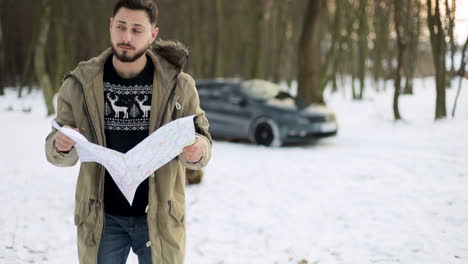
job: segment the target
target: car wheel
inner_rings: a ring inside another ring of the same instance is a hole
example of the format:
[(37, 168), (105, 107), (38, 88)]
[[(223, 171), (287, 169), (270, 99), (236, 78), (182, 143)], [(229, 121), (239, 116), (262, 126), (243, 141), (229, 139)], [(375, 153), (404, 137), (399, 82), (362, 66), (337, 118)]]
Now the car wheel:
[(254, 143), (260, 145), (277, 147), (281, 146), (281, 142), (279, 134), (279, 130), (277, 124), (273, 120), (266, 118), (259, 118), (255, 123), (253, 127), (253, 134), (252, 136)]

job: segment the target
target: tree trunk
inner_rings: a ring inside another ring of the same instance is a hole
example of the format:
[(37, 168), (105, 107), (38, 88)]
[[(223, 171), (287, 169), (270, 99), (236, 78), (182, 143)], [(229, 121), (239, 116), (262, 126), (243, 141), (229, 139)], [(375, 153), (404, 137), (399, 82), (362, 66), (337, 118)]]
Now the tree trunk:
[[(413, 94), (413, 80), (416, 66), (418, 50), (419, 41), (419, 37), (421, 30), (421, 17), (420, 12), (421, 8), (421, 4), (419, 0), (407, 0), (408, 2), (408, 9), (407, 22), (408, 28), (407, 33), (409, 36), (408, 50), (405, 62), (405, 77), (406, 81), (404, 90), (404, 94)], [(412, 5), (413, 1), (415, 2), (415, 7)]]
[(191, 45), (190, 54), (190, 64), (191, 72), (194, 78), (199, 78), (202, 76), (201, 61), (202, 56), (201, 47), (201, 39), (200, 32), (196, 32), (199, 30), (200, 19), (200, 15), (199, 10), (200, 1), (189, 1), (190, 17), (189, 19), (190, 23), (190, 35), (189, 37)]
[[(237, 36), (238, 39), (241, 34), (241, 30), (245, 30), (243, 28), (238, 26), (240, 24), (235, 22), (238, 16), (236, 11), (236, 15), (228, 18), (225, 16), (223, 22), (224, 28), (231, 28), (230, 34), (223, 34), (223, 43), (221, 47), (221, 63), (224, 70), (223, 73), (225, 77), (232, 77), (239, 76), (238, 70), (236, 66), (238, 57), (237, 55), (240, 43), (236, 41), (231, 41), (230, 35)], [(236, 9), (237, 2), (224, 1), (223, 10), (227, 10), (227, 12), (234, 12), (230, 10)], [(226, 30), (220, 29), (224, 31)]]
[(393, 100), (393, 108), (394, 116), (395, 120), (401, 120), (401, 114), (400, 116), (398, 101), (401, 89), (401, 79), (403, 68), (404, 53), (406, 48), (406, 44), (404, 39), (402, 27), (401, 23), (402, 19), (402, 0), (394, 0), (394, 23), (397, 40), (398, 53), (397, 60), (397, 67), (395, 75), (395, 88)]
[[(278, 19), (275, 13), (275, 9), (274, 0), (266, 0), (264, 10), (264, 30), (262, 30), (262, 42), (263, 43), (262, 53), (267, 54), (271, 54), (268, 56), (264, 56), (263, 67), (263, 78), (270, 80), (273, 80), (274, 71), (274, 67), (278, 64), (277, 61), (278, 53), (277, 49), (278, 43), (277, 31), (279, 26), (277, 22)], [(269, 41), (273, 39), (275, 41)]]
[(222, 38), (223, 29), (222, 20), (223, 15), (222, 14), (222, 0), (216, 0), (215, 3), (215, 20), (216, 26), (214, 42), (213, 55), (213, 60), (214, 60), (212, 72), (213, 73), (213, 77), (217, 77), (218, 78), (223, 76), (223, 70), (222, 59), (223, 55), (222, 48), (223, 43)]
[[(59, 0), (55, 0), (53, 3), (53, 8), (56, 10), (55, 15), (52, 16), (52, 21), (56, 21), (53, 25), (53, 29), (55, 30), (54, 39), (53, 39), (56, 49), (52, 51), (54, 54), (52, 62), (55, 70), (51, 71), (52, 76), (52, 80), (53, 94), (57, 93), (60, 87), (61, 82), (66, 72), (68, 63), (69, 55), (67, 54), (66, 39), (66, 31), (64, 26), (66, 22), (63, 16), (65, 11), (65, 7), (63, 1)], [(96, 31), (95, 31), (94, 27), (90, 27), (90, 35), (95, 35)], [(98, 43), (97, 39), (95, 43)]]
[(359, 0), (359, 18), (358, 37), (359, 35), (358, 48), (359, 54), (358, 74), (360, 82), (360, 87), (358, 99), (362, 100), (364, 95), (365, 85), (366, 68), (366, 64), (368, 49), (368, 26), (367, 15), (368, 17), (367, 10), (368, 0)]
[(276, 63), (278, 64), (273, 66), (273, 74), (272, 78), (274, 82), (278, 83), (281, 81), (282, 75), (284, 76), (283, 72), (284, 68), (284, 64), (286, 63), (285, 52), (284, 48), (287, 44), (285, 42), (287, 38), (287, 25), (289, 20), (290, 6), (291, 5), (290, 1), (279, 1), (276, 6), (277, 10), (276, 14), (277, 14), (278, 39), (277, 50), (278, 53)]
[(336, 92), (337, 89), (336, 84), (336, 77), (337, 65), (336, 67), (337, 62), (340, 58), (336, 57), (339, 49), (339, 45), (341, 40), (340, 35), (342, 15), (342, 0), (336, 0), (335, 5), (336, 7), (334, 17), (332, 34), (330, 47), (325, 59), (324, 65), (322, 69), (321, 75), (320, 88), (323, 93), (329, 81), (332, 81), (332, 91)]
[(446, 54), (446, 48), (445, 33), (442, 24), (441, 18), (439, 1), (437, 0), (435, 2), (435, 7), (433, 11), (432, 4), (432, 0), (427, 0), (428, 12), (427, 19), (430, 33), (430, 37), (433, 56), (434, 64), (436, 71), (436, 104), (435, 119), (441, 119), (446, 117), (446, 100), (445, 96), (446, 80), (446, 64), (445, 60)]
[(320, 21), (321, 21), (320, 16), (325, 11), (325, 0), (309, 0), (305, 16), (299, 48), (299, 67), (298, 90), (298, 97), (309, 103), (324, 103), (323, 96), (320, 87), (321, 51), (321, 43), (322, 35)]
[(373, 21), (373, 25), (375, 36), (373, 40), (372, 57), (371, 55), (372, 65), (373, 84), (374, 90), (379, 91), (381, 87), (379, 87), (382, 69), (382, 46), (381, 42), (385, 35), (382, 32), (388, 24), (385, 14), (387, 13), (382, 6), (386, 3), (382, 0), (374, 0)]
[(252, 57), (249, 58), (252, 59), (252, 66), (250, 74), (250, 78), (263, 78), (263, 54), (262, 49), (263, 45), (262, 40), (262, 27), (264, 23), (263, 6), (263, 1), (255, 1), (255, 3), (252, 7), (252, 18), (253, 36), (252, 34), (253, 42)]
[(351, 84), (352, 100), (358, 100), (358, 94), (356, 90), (355, 83), (356, 77), (355, 46), (355, 42), (353, 38), (355, 22), (357, 17), (355, 13), (354, 0), (345, 0), (345, 6), (346, 4), (345, 10), (348, 10), (349, 14), (345, 17), (347, 18), (346, 23), (346, 33), (344, 42), (346, 43), (347, 51), (347, 67), (346, 71), (351, 77)]
[(211, 70), (212, 60), (212, 55), (211, 51), (213, 47), (212, 46), (212, 37), (210, 36), (209, 27), (207, 20), (209, 16), (209, 7), (205, 0), (201, 0), (199, 1), (192, 1), (199, 3), (198, 9), (198, 14), (194, 15), (199, 17), (199, 26), (193, 25), (196, 27), (192, 30), (196, 33), (198, 29), (201, 33), (195, 36), (200, 38), (200, 47), (198, 51), (201, 52), (197, 55), (200, 61), (200, 66), (201, 78), (213, 78)]
[(468, 37), (467, 37), (462, 50), (462, 54), (460, 63), (460, 67), (459, 72), (458, 70), (460, 76), (459, 83), (456, 95), (454, 101), (452, 112), (452, 117), (456, 116), (455, 115), (456, 108), (459, 95), (461, 91), (461, 87), (462, 81), (465, 75), (466, 69), (465, 70), (466, 64), (466, 59), (465, 54), (467, 50), (468, 46)]
[(22, 84), (20, 86), (18, 90), (18, 98), (21, 98), (23, 94), (23, 89), (26, 84), (29, 88), (33, 86), (32, 76), (30, 76), (35, 74), (31, 72), (31, 64), (33, 57), (34, 46), (30, 45), (28, 49), (28, 51), (27, 55), (24, 69), (20, 79), (21, 79)]
[(297, 68), (298, 68), (296, 47), (290, 45), (294, 40), (294, 39), (298, 33), (292, 29), (294, 29), (294, 5), (292, 1), (287, 0), (288, 4), (290, 7), (287, 12), (285, 33), (284, 42), (285, 44), (283, 50), (284, 50), (283, 54), (282, 67), (283, 76), (287, 83), (289, 88), (291, 88), (292, 82), (297, 79)]
[(450, 62), (450, 74), (449, 78), (451, 79), (452, 76), (455, 76), (455, 55), (457, 50), (457, 46), (455, 42), (454, 33), (455, 23), (456, 1), (457, 0), (452, 0), (451, 5), (449, 5), (449, 1), (445, 0), (445, 10), (447, 18), (448, 23), (447, 26), (447, 34), (449, 38)]
[(48, 0), (43, 0), (43, 9), (41, 25), (36, 46), (34, 62), (34, 66), (36, 75), (39, 82), (40, 87), (42, 88), (47, 109), (47, 115), (49, 116), (55, 113), (55, 111), (52, 100), (54, 95), (52, 85), (49, 76), (47, 72), (46, 61), (45, 54), (46, 56), (46, 48), (48, 35), (50, 26), (51, 12), (51, 8)]

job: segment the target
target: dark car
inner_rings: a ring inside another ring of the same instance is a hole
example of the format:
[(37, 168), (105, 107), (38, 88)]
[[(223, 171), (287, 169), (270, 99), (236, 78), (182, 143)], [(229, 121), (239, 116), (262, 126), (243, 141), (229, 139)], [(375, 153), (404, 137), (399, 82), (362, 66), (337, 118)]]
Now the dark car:
[(269, 146), (279, 146), (290, 143), (299, 143), (311, 141), (324, 137), (336, 135), (338, 126), (334, 113), (323, 105), (309, 105), (281, 90), (280, 86), (264, 80), (216, 80), (198, 80), (196, 84), (199, 94), (201, 106), (205, 111), (210, 124), (210, 132), (214, 138), (235, 139), (241, 140), (245, 139), (258, 144)]

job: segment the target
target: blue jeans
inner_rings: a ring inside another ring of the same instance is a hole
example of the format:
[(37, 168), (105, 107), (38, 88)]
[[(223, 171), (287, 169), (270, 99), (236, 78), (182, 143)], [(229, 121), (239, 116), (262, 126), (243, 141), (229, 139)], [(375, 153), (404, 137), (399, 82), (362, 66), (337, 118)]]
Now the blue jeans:
[(111, 215), (106, 213), (104, 228), (98, 252), (98, 264), (125, 264), (129, 255), (130, 247), (138, 257), (139, 264), (151, 264), (151, 248), (146, 246), (149, 239), (149, 234), (146, 216), (142, 216), (132, 217)]

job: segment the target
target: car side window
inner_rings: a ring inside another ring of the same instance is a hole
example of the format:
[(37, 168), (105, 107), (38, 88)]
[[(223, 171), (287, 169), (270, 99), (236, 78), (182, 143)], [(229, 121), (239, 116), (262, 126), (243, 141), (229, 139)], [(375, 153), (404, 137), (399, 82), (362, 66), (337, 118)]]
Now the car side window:
[(211, 95), (213, 99), (218, 99), (218, 100), (222, 98), (223, 98), (223, 91), (217, 87), (213, 87), (211, 90)]
[(230, 89), (226, 89), (223, 94), (223, 101), (231, 105), (240, 106), (244, 107), (245, 106), (247, 102), (245, 97), (236, 86), (232, 86), (228, 88)]
[(205, 84), (197, 86), (199, 92), (199, 96), (204, 100), (208, 101), (213, 102), (233, 103), (233, 99), (238, 101), (241, 100), (242, 95), (239, 91), (237, 86), (229, 83), (212, 83), (208, 84)]
[(229, 85), (224, 84), (219, 84), (209, 87), (205, 90), (209, 91), (206, 93), (209, 94), (210, 99), (216, 100), (220, 100), (224, 101), (232, 92)]
[(200, 96), (200, 99), (206, 102), (213, 102), (217, 101), (222, 100), (222, 92), (219, 88), (217, 84), (213, 84), (209, 83), (209, 84), (198, 85), (197, 87), (199, 96)]

